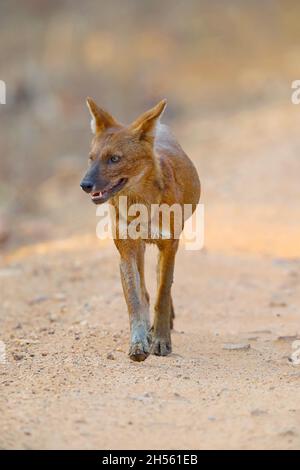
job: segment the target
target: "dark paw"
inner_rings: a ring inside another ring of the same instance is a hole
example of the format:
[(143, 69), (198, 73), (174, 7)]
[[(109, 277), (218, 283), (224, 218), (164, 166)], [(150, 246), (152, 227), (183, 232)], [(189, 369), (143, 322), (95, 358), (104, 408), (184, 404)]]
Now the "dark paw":
[(171, 339), (169, 337), (168, 339), (159, 337), (153, 337), (150, 353), (156, 355), (161, 356), (165, 356), (169, 355), (172, 351)]
[(130, 346), (129, 355), (130, 359), (134, 361), (139, 362), (144, 361), (148, 356), (150, 352), (149, 346), (147, 342), (145, 341), (143, 342), (139, 342), (135, 343)]

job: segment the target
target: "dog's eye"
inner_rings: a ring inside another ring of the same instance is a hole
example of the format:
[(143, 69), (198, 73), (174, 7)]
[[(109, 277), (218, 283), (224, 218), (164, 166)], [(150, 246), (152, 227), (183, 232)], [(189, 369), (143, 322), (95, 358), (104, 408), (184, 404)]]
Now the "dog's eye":
[(113, 163), (111, 164), (118, 163), (120, 161), (121, 157), (117, 155), (113, 155), (108, 159), (108, 163)]

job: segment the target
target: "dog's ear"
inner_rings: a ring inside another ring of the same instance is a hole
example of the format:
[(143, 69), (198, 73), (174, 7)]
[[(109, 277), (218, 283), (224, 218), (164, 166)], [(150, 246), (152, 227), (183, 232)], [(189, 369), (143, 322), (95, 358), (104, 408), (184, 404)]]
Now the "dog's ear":
[(97, 135), (101, 133), (107, 128), (120, 126), (117, 122), (109, 113), (98, 106), (91, 98), (87, 98), (86, 102), (92, 118), (91, 123), (91, 127), (93, 134)]
[(165, 99), (160, 101), (156, 106), (149, 110), (144, 113), (138, 118), (130, 125), (130, 129), (138, 135), (142, 139), (152, 142), (154, 138), (155, 134), (155, 128), (158, 121), (165, 109), (167, 104), (167, 100)]

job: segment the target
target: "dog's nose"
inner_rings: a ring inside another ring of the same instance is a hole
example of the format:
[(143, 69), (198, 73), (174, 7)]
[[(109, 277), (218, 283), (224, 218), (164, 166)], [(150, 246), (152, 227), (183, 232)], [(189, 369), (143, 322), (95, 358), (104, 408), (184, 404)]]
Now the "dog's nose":
[(89, 181), (87, 181), (83, 180), (80, 184), (81, 187), (85, 192), (89, 193), (91, 192), (93, 188), (93, 184)]

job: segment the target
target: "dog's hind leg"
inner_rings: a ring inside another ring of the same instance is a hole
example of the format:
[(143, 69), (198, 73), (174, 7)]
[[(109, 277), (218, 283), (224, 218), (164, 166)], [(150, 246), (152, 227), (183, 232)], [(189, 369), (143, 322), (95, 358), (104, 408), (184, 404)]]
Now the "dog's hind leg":
[(150, 297), (146, 287), (144, 270), (144, 266), (145, 250), (146, 246), (145, 242), (141, 239), (141, 244), (139, 247), (137, 254), (137, 265), (140, 277), (141, 290), (143, 298), (143, 300), (148, 307), (148, 317), (147, 319), (149, 329), (150, 327), (149, 306), (150, 302)]

